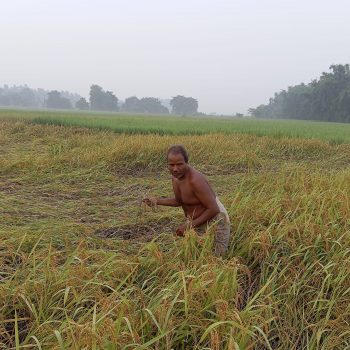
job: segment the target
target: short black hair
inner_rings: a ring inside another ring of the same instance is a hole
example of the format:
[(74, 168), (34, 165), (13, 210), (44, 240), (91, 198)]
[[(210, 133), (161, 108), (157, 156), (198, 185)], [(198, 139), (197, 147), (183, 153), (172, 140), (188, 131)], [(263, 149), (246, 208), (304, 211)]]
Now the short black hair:
[(182, 145), (173, 145), (169, 147), (167, 151), (167, 160), (170, 153), (175, 154), (181, 154), (183, 157), (186, 163), (188, 163), (189, 157), (187, 152), (184, 146)]

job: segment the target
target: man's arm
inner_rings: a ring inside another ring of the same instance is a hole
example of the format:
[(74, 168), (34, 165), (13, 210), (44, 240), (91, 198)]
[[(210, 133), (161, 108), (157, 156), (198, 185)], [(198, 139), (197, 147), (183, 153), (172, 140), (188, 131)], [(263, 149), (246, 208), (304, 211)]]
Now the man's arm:
[(177, 184), (174, 180), (174, 178), (172, 178), (172, 184), (175, 197), (165, 198), (159, 198), (151, 197), (143, 199), (143, 202), (150, 206), (160, 205), (165, 206), (178, 207), (182, 205), (181, 201), (181, 197), (179, 195), (179, 189)]
[(217, 204), (215, 196), (212, 191), (204, 177), (200, 176), (192, 181), (192, 187), (195, 195), (204, 207), (206, 208), (200, 216), (195, 219), (191, 223), (193, 228), (201, 225), (207, 222), (218, 214), (220, 210)]
[(181, 206), (181, 205), (177, 200), (175, 197), (173, 198), (157, 198), (156, 200), (156, 204), (159, 205), (175, 207)]
[(152, 207), (153, 206), (158, 205), (176, 207), (181, 206), (181, 205), (174, 196), (174, 198), (159, 198), (149, 197), (143, 199), (143, 202)]

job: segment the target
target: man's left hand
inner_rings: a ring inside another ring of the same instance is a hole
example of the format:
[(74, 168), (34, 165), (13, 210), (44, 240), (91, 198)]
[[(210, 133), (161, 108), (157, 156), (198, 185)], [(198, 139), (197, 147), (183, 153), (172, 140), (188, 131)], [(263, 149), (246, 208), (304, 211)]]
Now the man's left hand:
[(176, 233), (177, 236), (182, 236), (183, 238), (184, 234), (184, 233), (186, 229), (186, 225), (184, 224), (181, 225), (177, 228)]

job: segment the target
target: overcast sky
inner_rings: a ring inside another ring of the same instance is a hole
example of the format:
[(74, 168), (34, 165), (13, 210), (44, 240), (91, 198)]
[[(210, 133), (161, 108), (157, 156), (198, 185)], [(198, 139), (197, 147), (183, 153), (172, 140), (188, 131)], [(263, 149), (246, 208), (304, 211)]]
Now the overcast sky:
[(108, 90), (112, 90), (118, 98), (123, 99), (129, 96), (169, 98), (178, 94), (198, 98), (200, 111), (230, 114), (238, 112), (246, 112), (248, 108), (264, 103), (276, 92), (301, 82), (307, 83), (316, 78), (332, 64), (350, 63), (350, 0), (230, 0), (127, 0), (123, 1), (115, 0), (0, 0), (0, 85), (26, 85), (35, 88), (66, 90), (78, 93), (87, 98), (91, 84), (97, 84)]

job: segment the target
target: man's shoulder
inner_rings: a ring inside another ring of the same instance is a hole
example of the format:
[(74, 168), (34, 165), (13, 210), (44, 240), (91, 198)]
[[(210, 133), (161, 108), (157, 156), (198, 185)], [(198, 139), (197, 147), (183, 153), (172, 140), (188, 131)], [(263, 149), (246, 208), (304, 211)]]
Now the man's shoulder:
[(191, 184), (195, 184), (203, 182), (203, 181), (206, 182), (206, 177), (199, 171), (193, 168), (191, 170), (191, 175), (189, 179), (189, 180)]

